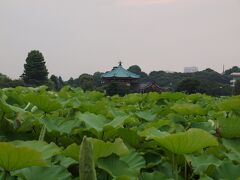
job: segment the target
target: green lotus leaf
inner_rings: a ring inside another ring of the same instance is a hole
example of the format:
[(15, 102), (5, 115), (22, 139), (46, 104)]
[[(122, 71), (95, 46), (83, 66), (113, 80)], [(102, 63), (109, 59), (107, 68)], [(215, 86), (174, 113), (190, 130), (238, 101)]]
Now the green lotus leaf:
[(113, 180), (136, 180), (136, 178), (128, 176), (121, 176), (113, 178)]
[(60, 154), (61, 150), (58, 146), (54, 143), (53, 142), (49, 144), (45, 142), (41, 141), (12, 141), (11, 144), (15, 145), (17, 147), (27, 147), (33, 149), (42, 153), (42, 158), (46, 160), (49, 159), (54, 156), (58, 154)]
[(139, 153), (132, 151), (132, 152), (124, 156), (121, 156), (120, 158), (115, 155), (108, 156), (107, 158), (102, 158), (98, 160), (98, 167), (103, 169), (105, 170), (114, 177), (118, 179), (131, 179), (134, 177), (139, 175), (140, 174), (140, 170), (145, 167), (145, 163), (146, 163), (144, 159)]
[(85, 112), (84, 113), (88, 112), (94, 114), (96, 114), (108, 117), (109, 114), (112, 114), (108, 111), (109, 109), (109, 105), (106, 100), (95, 101), (91, 101), (85, 97), (85, 98), (81, 100), (81, 103), (79, 109), (81, 109), (81, 112)]
[(187, 154), (192, 153), (194, 152), (210, 146), (218, 146), (218, 143), (215, 137), (212, 136), (212, 135), (205, 131), (200, 129), (190, 129), (187, 131), (178, 133), (163, 137), (155, 138), (154, 139), (162, 146), (168, 150), (176, 154)]
[(124, 156), (120, 157), (120, 161), (121, 160), (127, 163), (131, 169), (133, 169), (137, 171), (138, 172), (140, 172), (141, 169), (145, 167), (146, 163), (145, 159), (137, 152), (132, 151), (132, 152)]
[(240, 161), (240, 139), (222, 139), (222, 143), (224, 147), (228, 149), (228, 151), (229, 152), (225, 153), (228, 158), (234, 161)]
[(70, 134), (73, 128), (79, 127), (80, 123), (79, 121), (73, 120), (66, 120), (65, 118), (61, 117), (47, 116), (47, 117), (40, 120), (40, 122), (46, 125), (47, 131), (50, 132), (55, 131), (60, 133), (61, 134)]
[(236, 180), (240, 179), (240, 164), (236, 165), (229, 161), (223, 161), (222, 165), (219, 167), (217, 169), (214, 176), (216, 178), (214, 179), (229, 180)]
[(54, 161), (53, 164), (57, 164), (63, 167), (68, 168), (72, 166), (73, 164), (73, 166), (79, 164), (79, 161), (77, 161), (72, 158), (61, 155), (58, 155), (58, 157), (57, 155), (55, 159), (54, 157)]
[(141, 141), (141, 137), (137, 134), (137, 130), (135, 129), (119, 128), (116, 134), (116, 135), (122, 139), (123, 139), (124, 142), (134, 147), (138, 147), (139, 146)]
[(146, 129), (145, 130), (138, 133), (139, 135), (139, 136), (147, 138), (145, 139), (147, 140), (161, 137), (164, 137), (169, 135), (169, 133), (164, 131), (164, 132), (157, 129), (153, 127), (152, 128)]
[(200, 175), (200, 180), (214, 180), (214, 179), (210, 177), (205, 174), (204, 175)]
[(98, 160), (98, 168), (105, 170), (107, 172), (114, 178), (125, 176), (130, 177), (137, 177), (138, 173), (136, 170), (130, 168), (130, 166), (125, 162), (121, 160), (115, 155), (111, 155), (110, 157), (104, 158)]
[(174, 104), (171, 108), (171, 109), (179, 114), (184, 115), (204, 115), (206, 112), (205, 111), (200, 105), (196, 104), (184, 103), (180, 103), (182, 104)]
[(183, 93), (179, 92), (174, 93), (172, 92), (163, 92), (162, 94), (161, 92), (160, 99), (162, 99), (170, 101), (175, 101), (185, 98), (187, 95)]
[[(122, 156), (128, 154), (129, 152), (128, 148), (126, 146), (120, 138), (116, 139), (115, 142), (111, 143), (112, 142), (105, 142), (101, 140), (91, 138), (87, 139), (90, 141), (93, 147), (93, 156), (95, 161), (96, 161), (100, 158), (106, 157), (109, 156), (114, 153), (120, 156)], [(79, 159), (79, 152), (80, 148), (79, 145), (75, 144), (73, 144), (69, 146), (63, 151), (63, 155), (70, 157), (78, 161)]]
[(191, 123), (191, 128), (197, 128), (202, 129), (206, 131), (212, 133), (210, 134), (214, 134), (216, 131), (216, 129), (214, 121), (210, 120), (206, 122), (195, 122)]
[(139, 94), (129, 94), (124, 97), (123, 98), (123, 102), (124, 102), (129, 105), (132, 104), (136, 104), (142, 101), (143, 100), (141, 95), (140, 97)]
[(54, 111), (59, 110), (62, 106), (56, 99), (52, 98), (46, 94), (41, 94), (31, 93), (27, 95), (26, 95), (24, 99), (26, 99), (24, 100), (33, 104), (33, 105), (38, 107), (38, 108), (46, 113), (50, 113)]
[(18, 105), (19, 107), (23, 107), (25, 104), (24, 100), (22, 95), (24, 95), (20, 92), (19, 92), (15, 89), (11, 90), (13, 91), (6, 91), (5, 93), (7, 96), (6, 102), (9, 104), (14, 105)]
[(189, 155), (185, 155), (186, 160), (189, 162), (191, 162), (191, 164), (195, 173), (199, 174), (206, 173), (207, 170), (210, 165), (214, 165), (216, 167), (220, 166), (222, 163), (222, 161), (221, 160), (217, 158), (212, 155), (204, 154), (203, 154), (199, 156)]
[(79, 161), (80, 147), (80, 146), (74, 143), (74, 144), (69, 145), (63, 152), (63, 155), (69, 157), (70, 157), (75, 160), (78, 161)]
[(138, 116), (138, 117), (147, 121), (152, 121), (156, 119), (157, 115), (153, 113), (154, 112), (147, 110), (149, 111), (140, 111), (135, 114)]
[(97, 115), (90, 113), (86, 112), (88, 113), (81, 114), (83, 113), (77, 113), (76, 117), (81, 121), (83, 121), (85, 124), (87, 128), (92, 128), (99, 132), (102, 131), (104, 126), (108, 123), (106, 119), (103, 116)]
[(165, 126), (170, 126), (172, 122), (169, 120), (155, 120), (155, 121), (147, 123), (144, 124), (144, 129), (154, 128), (158, 129)]
[(21, 133), (24, 132), (28, 132), (32, 130), (33, 122), (34, 122), (34, 118), (33, 114), (29, 112), (24, 112), (26, 113), (18, 113), (18, 117), (17, 117), (18, 119), (21, 123), (17, 130), (17, 132)]
[(191, 94), (187, 96), (187, 99), (192, 101), (191, 102), (195, 103), (200, 101), (205, 103), (206, 101), (208, 103), (212, 101), (212, 97), (211, 97), (207, 95), (197, 93), (195, 94)]
[(18, 107), (11, 105), (6, 102), (7, 96), (2, 92), (0, 92), (0, 110), (5, 113), (7, 114), (13, 112), (25, 112), (24, 109), (22, 109)]
[(92, 101), (97, 101), (105, 97), (105, 94), (101, 92), (97, 91), (88, 91), (90, 92), (86, 92), (86, 93), (90, 98)]
[(13, 173), (14, 175), (27, 180), (63, 180), (67, 180), (71, 179), (71, 175), (67, 170), (67, 169), (61, 166), (53, 166), (51, 167), (32, 167), (19, 170)]
[(224, 100), (218, 104), (219, 109), (223, 111), (228, 111), (239, 112), (240, 108), (240, 97), (236, 96), (234, 96), (229, 98), (228, 98)]
[(150, 103), (156, 103), (159, 99), (161, 95), (161, 94), (157, 92), (148, 92), (150, 93), (146, 94), (145, 102), (146, 101)]
[(146, 173), (141, 174), (140, 179), (141, 180), (162, 180), (160, 179), (164, 180), (169, 179), (165, 176), (167, 175), (165, 175), (160, 172), (155, 172), (157, 171), (150, 173), (144, 172)]
[(35, 150), (28, 147), (17, 147), (12, 144), (4, 142), (0, 142), (0, 167), (1, 167), (7, 171), (11, 171), (21, 169), (28, 167), (35, 166), (46, 166), (46, 163), (43, 158), (41, 152)]
[(106, 126), (104, 127), (109, 126), (110, 126), (114, 128), (120, 127), (124, 127), (123, 126), (124, 121), (130, 116), (118, 116), (115, 118), (110, 122), (104, 125)]
[(134, 115), (132, 115), (128, 117), (124, 122), (124, 127), (130, 127), (128, 128), (133, 127), (134, 127), (138, 126), (142, 124), (141, 119), (140, 119)]
[(115, 140), (113, 143), (109, 142), (105, 142), (97, 139), (89, 138), (89, 140), (92, 144), (93, 148), (93, 156), (95, 161), (100, 158), (109, 156), (114, 153), (120, 156), (121, 156), (125, 155), (129, 153), (129, 151), (127, 147), (120, 138), (116, 139)]
[(240, 118), (238, 117), (230, 117), (232, 118), (227, 118), (219, 120), (219, 124), (221, 135), (222, 137), (227, 138), (239, 138), (240, 136)]

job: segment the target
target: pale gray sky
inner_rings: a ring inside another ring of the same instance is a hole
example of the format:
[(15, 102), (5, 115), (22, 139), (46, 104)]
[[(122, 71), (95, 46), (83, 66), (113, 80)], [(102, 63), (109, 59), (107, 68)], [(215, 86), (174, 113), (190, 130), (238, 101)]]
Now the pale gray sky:
[(44, 55), (50, 74), (62, 75), (65, 80), (72, 76), (75, 77), (83, 73), (92, 73), (96, 71), (100, 71), (104, 72), (111, 69), (121, 59), (124, 63), (125, 67), (135, 64), (140, 65), (144, 71), (149, 72), (152, 70), (160, 70), (183, 71), (184, 66), (197, 66), (200, 70), (209, 67), (221, 72), (223, 63), (228, 68), (234, 65), (240, 65), (240, 0), (0, 0), (0, 72), (14, 78), (19, 77), (23, 71), (23, 67), (28, 51), (35, 49), (40, 50)]

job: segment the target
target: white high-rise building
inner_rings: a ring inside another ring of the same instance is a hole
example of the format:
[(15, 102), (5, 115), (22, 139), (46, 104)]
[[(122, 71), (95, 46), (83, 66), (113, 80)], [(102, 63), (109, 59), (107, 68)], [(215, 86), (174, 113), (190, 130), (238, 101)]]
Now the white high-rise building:
[(184, 67), (184, 73), (191, 73), (198, 72), (198, 68), (194, 66), (192, 67)]

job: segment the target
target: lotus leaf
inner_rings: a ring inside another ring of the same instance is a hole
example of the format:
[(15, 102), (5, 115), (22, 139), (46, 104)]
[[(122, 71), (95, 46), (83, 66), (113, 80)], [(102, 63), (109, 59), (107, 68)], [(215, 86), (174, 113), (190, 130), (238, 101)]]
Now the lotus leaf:
[(40, 109), (46, 113), (50, 113), (57, 110), (61, 108), (62, 106), (56, 99), (50, 98), (45, 94), (41, 94), (31, 93), (25, 96), (25, 101), (29, 102), (36, 106)]
[(41, 152), (35, 150), (28, 147), (17, 147), (12, 144), (4, 142), (0, 142), (0, 167), (1, 167), (7, 171), (11, 171), (21, 169), (28, 167), (35, 166), (46, 166), (46, 163), (43, 158)]
[(99, 132), (103, 130), (103, 128), (108, 121), (102, 116), (93, 114), (91, 113), (87, 113), (81, 114), (83, 113), (78, 113), (76, 116), (79, 120), (84, 122), (85, 123), (87, 128), (92, 128), (98, 131)]
[(185, 156), (188, 162), (191, 162), (191, 164), (193, 168), (194, 172), (196, 172), (198, 174), (206, 173), (207, 170), (210, 165), (214, 165), (216, 167), (220, 166), (222, 163), (222, 161), (221, 160), (217, 158), (212, 155), (204, 154), (203, 154), (199, 156), (189, 155), (187, 155)]
[[(111, 143), (112, 142), (105, 142), (101, 140), (90, 138), (89, 139), (93, 147), (93, 156), (95, 161), (96, 161), (100, 158), (107, 157), (114, 153), (120, 156), (121, 156), (125, 155), (129, 153), (129, 151), (127, 147), (120, 138), (116, 139), (115, 142)], [(63, 154), (76, 160), (80, 159), (79, 158), (79, 145), (75, 144), (73, 144), (69, 146), (64, 150)]]
[(60, 148), (54, 143), (53, 142), (49, 144), (45, 142), (41, 141), (12, 141), (11, 144), (13, 144), (17, 147), (27, 147), (33, 149), (42, 153), (42, 158), (46, 160), (49, 159), (54, 156), (58, 154), (60, 154), (61, 150), (61, 148)]
[(98, 166), (99, 168), (104, 170), (110, 174), (111, 176), (116, 178), (117, 177), (125, 176), (132, 177), (137, 177), (138, 172), (130, 167), (127, 163), (121, 160), (115, 155), (111, 155), (110, 157), (104, 158), (98, 160)]
[(33, 167), (27, 168), (14, 172), (15, 176), (17, 176), (27, 180), (64, 180), (68, 180), (71, 178), (71, 174), (63, 167), (59, 166), (53, 166), (51, 167)]
[(162, 146), (168, 150), (176, 154), (187, 154), (192, 153), (194, 152), (210, 146), (217, 146), (218, 144), (217, 140), (212, 135), (205, 131), (200, 129), (196, 129), (192, 128), (194, 129), (189, 129), (189, 130), (185, 132), (181, 132), (163, 137), (155, 138), (154, 139)]
[(238, 180), (240, 177), (240, 164), (236, 165), (229, 161), (224, 161), (220, 167), (218, 167), (215, 173), (215, 179), (228, 180)]
[(240, 138), (240, 118), (238, 117), (230, 117), (232, 118), (227, 118), (219, 120), (219, 124), (221, 136), (225, 138)]

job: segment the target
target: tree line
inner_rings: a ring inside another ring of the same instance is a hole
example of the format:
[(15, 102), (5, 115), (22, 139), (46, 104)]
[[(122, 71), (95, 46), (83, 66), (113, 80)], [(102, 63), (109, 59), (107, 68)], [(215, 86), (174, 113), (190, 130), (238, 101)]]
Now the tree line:
[[(137, 65), (133, 65), (127, 69), (132, 72), (141, 76), (137, 83), (146, 83), (150, 81), (156, 82), (159, 86), (167, 90), (174, 91), (180, 91), (188, 93), (203, 93), (214, 96), (223, 96), (235, 94), (240, 94), (240, 82), (237, 82), (234, 90), (230, 85), (231, 76), (229, 75), (233, 72), (240, 72), (240, 67), (235, 66), (227, 70), (222, 74), (219, 73), (209, 68), (205, 70), (193, 73), (185, 73), (175, 72), (171, 73), (163, 71), (153, 71), (148, 74), (142, 71), (142, 69)], [(24, 65), (24, 71), (19, 80), (12, 80), (5, 75), (0, 74), (0, 87), (3, 88), (7, 87), (26, 86), (35, 86), (46, 85), (52, 90), (60, 90), (64, 86), (80, 87), (85, 91), (89, 91), (94, 90), (101, 91), (112, 90), (114, 93), (116, 88), (118, 88), (123, 91), (131, 92), (131, 89), (123, 84), (102, 84), (101, 79), (102, 72), (95, 72), (93, 75), (89, 74), (82, 74), (77, 78), (71, 78), (65, 82), (61, 76), (51, 75), (49, 79), (49, 73), (47, 69), (45, 60), (43, 54), (36, 50), (32, 50), (34, 51), (29, 52)]]

